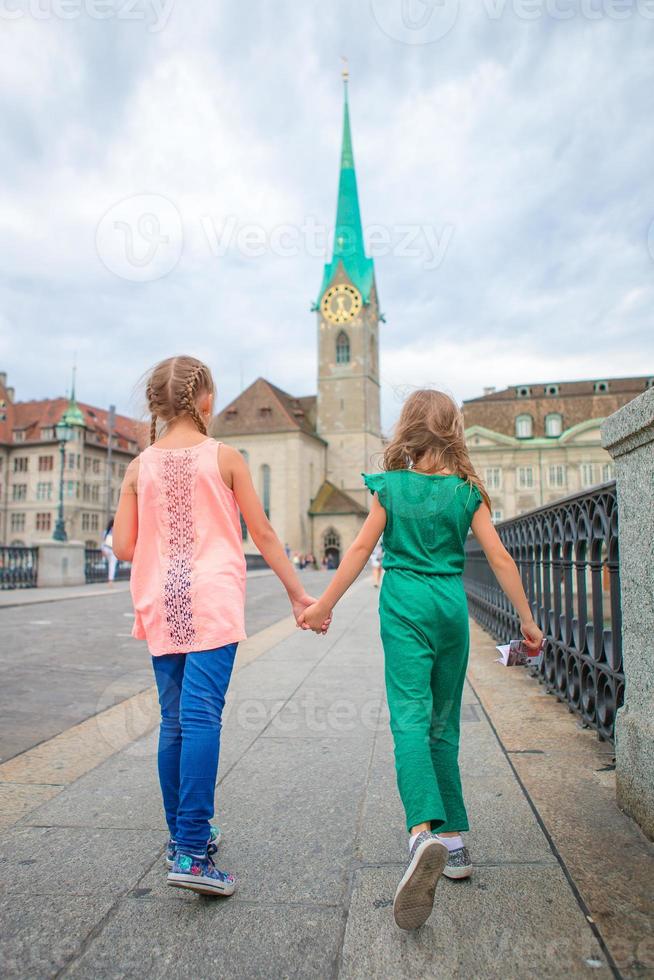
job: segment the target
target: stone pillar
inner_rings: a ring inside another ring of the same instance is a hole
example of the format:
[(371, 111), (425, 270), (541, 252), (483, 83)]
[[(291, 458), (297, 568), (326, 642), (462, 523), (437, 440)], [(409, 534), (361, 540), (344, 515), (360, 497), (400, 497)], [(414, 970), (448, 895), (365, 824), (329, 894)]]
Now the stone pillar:
[(646, 391), (605, 420), (602, 426), (602, 444), (615, 460), (618, 504), (623, 656), (625, 676), (625, 701), (616, 718), (616, 774), (618, 801), (621, 807), (636, 820), (650, 838), (654, 837), (654, 636), (654, 388)]
[(38, 544), (38, 562), (37, 587), (56, 586), (77, 586), (85, 584), (85, 545), (81, 542), (58, 542), (53, 540)]

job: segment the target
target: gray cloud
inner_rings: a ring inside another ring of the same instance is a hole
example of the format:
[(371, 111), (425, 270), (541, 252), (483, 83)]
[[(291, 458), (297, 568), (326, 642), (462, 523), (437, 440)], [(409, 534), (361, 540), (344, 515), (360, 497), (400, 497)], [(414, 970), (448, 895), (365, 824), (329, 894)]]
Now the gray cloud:
[[(654, 23), (643, 16), (557, 19), (545, 13), (533, 22), (517, 16), (518, 4), (461, 4), (452, 31), (434, 44), (402, 44), (380, 29), (369, 3), (209, 5), (184, 6), (177, 0), (165, 28), (153, 33), (149, 21), (21, 18), (1, 25), (0, 78), (3, 157), (0, 188), (0, 362), (23, 399), (62, 392), (76, 352), (81, 398), (133, 411), (132, 386), (149, 364), (177, 350), (199, 353), (213, 365), (224, 401), (260, 373), (297, 394), (315, 390), (315, 317), (307, 312), (321, 282), (322, 262), (299, 232), (293, 254), (285, 257), (269, 243), (282, 226), (301, 230), (310, 216), (323, 225), (333, 222), (341, 125), (340, 53), (350, 56), (353, 135), (364, 223), (385, 228), (394, 247), (376, 259), (377, 282), (387, 319), (382, 338), (384, 418), (390, 425), (404, 385), (439, 383), (460, 398), (474, 396), (486, 384), (654, 371), (651, 319), (654, 261), (647, 243), (654, 202), (650, 172), (654, 140), (648, 113), (654, 73), (650, 55)], [(104, 213), (119, 201), (138, 194), (163, 195), (181, 215), (184, 245), (172, 272), (152, 282), (126, 282), (105, 267), (96, 252), (96, 231)], [(228, 221), (258, 227), (264, 237), (263, 255), (247, 255), (233, 240), (221, 255), (213, 252), (205, 227), (221, 232)], [(400, 247), (406, 225), (432, 229), (415, 235), (412, 248)], [(433, 241), (447, 245), (434, 268)]]

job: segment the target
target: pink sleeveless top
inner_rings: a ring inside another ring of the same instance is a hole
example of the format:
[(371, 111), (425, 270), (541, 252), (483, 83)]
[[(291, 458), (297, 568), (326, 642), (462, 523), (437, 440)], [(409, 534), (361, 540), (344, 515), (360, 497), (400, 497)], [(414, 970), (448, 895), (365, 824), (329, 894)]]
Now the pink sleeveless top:
[(245, 568), (239, 512), (233, 493), (222, 480), (218, 466), (219, 443), (209, 438), (194, 446), (182, 449), (147, 448), (139, 457), (138, 492), (138, 533), (131, 575), (131, 591), (135, 612), (133, 636), (147, 641), (150, 652), (154, 656), (214, 649), (244, 639)]

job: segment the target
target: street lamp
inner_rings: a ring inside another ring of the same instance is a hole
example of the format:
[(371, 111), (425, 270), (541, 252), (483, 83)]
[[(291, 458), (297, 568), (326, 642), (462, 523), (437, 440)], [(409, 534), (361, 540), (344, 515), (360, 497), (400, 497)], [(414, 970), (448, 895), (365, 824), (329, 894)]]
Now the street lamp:
[(67, 418), (65, 413), (62, 418), (55, 426), (55, 435), (60, 445), (60, 478), (58, 515), (53, 534), (53, 539), (57, 541), (63, 542), (67, 541), (67, 536), (64, 519), (64, 476), (66, 443), (72, 439), (73, 435), (73, 430)]

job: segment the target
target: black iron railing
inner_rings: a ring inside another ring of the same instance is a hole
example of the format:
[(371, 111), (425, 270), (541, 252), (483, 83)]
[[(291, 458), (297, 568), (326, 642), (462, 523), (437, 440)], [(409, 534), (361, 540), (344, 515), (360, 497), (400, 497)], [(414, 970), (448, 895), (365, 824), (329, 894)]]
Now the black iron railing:
[[(85, 577), (87, 583), (102, 582), (107, 582), (109, 573), (108, 566), (108, 561), (101, 549), (95, 549), (87, 548), (85, 551)], [(130, 578), (131, 566), (128, 564), (119, 562), (117, 566), (115, 577), (116, 580), (125, 580)]]
[[(595, 728), (601, 738), (612, 739), (616, 709), (623, 703), (624, 683), (621, 649), (621, 619), (618, 540), (618, 514), (615, 481), (564, 499), (497, 525), (499, 537), (518, 565), (534, 617), (546, 636), (546, 646), (539, 670), (534, 672), (549, 690), (581, 716), (584, 723)], [(466, 545), (465, 586), (471, 615), (498, 640), (505, 642), (520, 635), (518, 618), (499, 586), (478, 543), (471, 535)]]
[(0, 589), (4, 590), (36, 587), (37, 583), (38, 555), (38, 548), (20, 547), (0, 547)]

